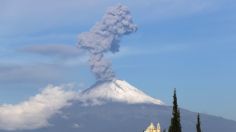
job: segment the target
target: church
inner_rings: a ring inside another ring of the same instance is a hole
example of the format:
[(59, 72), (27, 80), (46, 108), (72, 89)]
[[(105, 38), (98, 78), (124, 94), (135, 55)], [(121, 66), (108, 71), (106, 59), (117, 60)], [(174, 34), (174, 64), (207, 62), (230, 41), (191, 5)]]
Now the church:
[(147, 129), (143, 131), (145, 132), (161, 132), (161, 128), (159, 123), (158, 123), (156, 128), (152, 122), (147, 128)]

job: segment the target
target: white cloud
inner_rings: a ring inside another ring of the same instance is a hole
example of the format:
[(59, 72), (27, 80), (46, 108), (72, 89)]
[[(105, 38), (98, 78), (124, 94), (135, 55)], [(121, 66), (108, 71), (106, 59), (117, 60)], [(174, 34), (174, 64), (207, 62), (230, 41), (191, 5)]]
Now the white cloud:
[(76, 123), (74, 123), (73, 126), (73, 128), (79, 128), (80, 126), (80, 124)]
[(57, 86), (49, 85), (40, 93), (26, 101), (15, 105), (9, 104), (1, 105), (0, 108), (0, 129), (9, 130), (33, 129), (37, 128), (46, 127), (51, 124), (48, 121), (48, 119), (58, 112), (62, 108), (69, 105), (69, 101), (70, 101), (76, 98), (77, 94), (68, 88), (69, 88), (73, 87), (71, 85)]

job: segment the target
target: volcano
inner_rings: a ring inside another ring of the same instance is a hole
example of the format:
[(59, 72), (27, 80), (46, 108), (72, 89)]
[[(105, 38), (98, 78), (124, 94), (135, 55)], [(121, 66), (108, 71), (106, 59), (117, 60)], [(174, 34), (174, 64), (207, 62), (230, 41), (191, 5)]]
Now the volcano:
[[(37, 129), (27, 130), (15, 130), (18, 132), (107, 132), (111, 131), (116, 132), (142, 132), (148, 126), (151, 121), (155, 123), (160, 122), (162, 130), (168, 128), (170, 121), (172, 111), (172, 107), (166, 105), (160, 100), (149, 96), (143, 92), (131, 85), (125, 81), (119, 80), (114, 80), (112, 81), (108, 81), (98, 82), (87, 90), (85, 90), (78, 94), (78, 98), (72, 101), (70, 105), (63, 108), (59, 112), (49, 119), (50, 125), (46, 127)], [(205, 114), (201, 114), (201, 118), (202, 128), (204, 132), (236, 132), (236, 122), (232, 120), (225, 119), (221, 117), (214, 116)], [(181, 121), (183, 132), (196, 132), (195, 128), (196, 120), (197, 113), (184, 109), (180, 109), (181, 113)], [(0, 132), (7, 132), (6, 130), (0, 130)]]
[(111, 81), (108, 81), (98, 82), (90, 88), (82, 92), (79, 96), (79, 100), (85, 104), (87, 105), (91, 105), (102, 104), (110, 102), (117, 102), (131, 104), (143, 104), (141, 103), (152, 104), (163, 105), (164, 103), (160, 100), (153, 98), (149, 96), (143, 92), (131, 85), (127, 82), (123, 80), (115, 80)]

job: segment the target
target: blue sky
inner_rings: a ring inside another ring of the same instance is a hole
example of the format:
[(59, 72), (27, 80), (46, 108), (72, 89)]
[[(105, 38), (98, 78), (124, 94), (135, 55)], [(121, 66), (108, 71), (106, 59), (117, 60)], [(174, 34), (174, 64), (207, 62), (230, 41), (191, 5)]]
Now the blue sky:
[(235, 112), (236, 108), (235, 102), (236, 84), (235, 80), (236, 76), (236, 63), (235, 59), (236, 55), (236, 25), (235, 27), (236, 19), (236, 2), (232, 0), (151, 0), (126, 1), (112, 0), (114, 1), (102, 0), (62, 0), (59, 2), (55, 0), (50, 0), (32, 1), (28, 0), (16, 1), (0, 0), (0, 101), (2, 103), (18, 103), (38, 93), (41, 89), (49, 84), (55, 84), (74, 83), (80, 89), (85, 89), (95, 82), (95, 80), (88, 67), (86, 53), (76, 50), (77, 37), (79, 33), (87, 31), (101, 18), (108, 7), (118, 3), (122, 3), (127, 5), (131, 11), (134, 21), (139, 27), (138, 32), (129, 36), (125, 36), (121, 42), (121, 51), (113, 55), (108, 54), (107, 57), (112, 59), (114, 69), (118, 77), (125, 80), (149, 94), (159, 99), (163, 100), (166, 104), (171, 104), (173, 90), (176, 86), (179, 97), (179, 103), (181, 107), (194, 111), (216, 115), (236, 120)]

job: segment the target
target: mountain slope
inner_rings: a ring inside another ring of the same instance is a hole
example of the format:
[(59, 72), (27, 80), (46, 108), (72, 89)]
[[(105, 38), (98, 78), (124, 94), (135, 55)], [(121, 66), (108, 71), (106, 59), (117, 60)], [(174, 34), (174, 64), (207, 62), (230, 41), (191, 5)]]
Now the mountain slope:
[(147, 95), (138, 89), (131, 85), (125, 81), (119, 80), (112, 80), (114, 81), (100, 82), (95, 84), (95, 85), (79, 94), (79, 99), (80, 101), (87, 105), (97, 105), (102, 104), (108, 102), (121, 102), (131, 104), (143, 103), (154, 104), (162, 105), (165, 104), (161, 101), (157, 99), (155, 99)]
[[(65, 107), (58, 113), (49, 119), (50, 125), (44, 128), (31, 130), (17, 130), (17, 132), (110, 132), (108, 131), (117, 132), (141, 132), (148, 126), (151, 121), (155, 123), (160, 122), (162, 129), (168, 128), (170, 121), (172, 111), (172, 107), (164, 105), (161, 101), (153, 98), (147, 95), (124, 81), (117, 80), (110, 82), (101, 82), (96, 84), (89, 89), (84, 91), (79, 94), (78, 100), (74, 100), (69, 106)], [(219, 117), (203, 114), (201, 114), (201, 118), (202, 128), (204, 132), (236, 132), (236, 121), (229, 120)], [(181, 120), (183, 132), (195, 132), (195, 126), (197, 113), (192, 112), (181, 108)], [(0, 130), (0, 132), (7, 132), (9, 131)]]
[[(161, 123), (162, 128), (168, 128), (170, 121), (172, 111), (172, 107), (163, 105), (162, 101), (153, 98), (147, 95), (138, 89), (131, 85), (125, 81), (117, 80), (109, 82), (100, 82), (91, 87), (91, 88), (84, 91), (80, 94), (79, 101), (77, 102), (69, 108), (64, 110), (63, 114), (64, 113), (69, 121), (67, 125), (71, 132), (75, 131), (92, 132), (106, 132), (111, 130), (114, 132), (142, 132), (147, 126), (150, 122)], [(220, 132), (224, 131), (231, 132), (236, 132), (236, 122), (218, 117), (209, 115), (202, 114), (202, 125), (203, 131), (210, 132)], [(195, 128), (196, 118), (197, 113), (192, 112), (187, 110), (181, 109), (181, 119), (183, 130), (183, 132), (195, 132)], [(60, 121), (61, 119), (57, 117), (57, 119), (52, 121), (57, 121), (56, 123), (63, 125), (65, 121)], [(75, 113), (77, 114), (70, 114)]]
[[(148, 104), (136, 104), (114, 103), (109, 103), (101, 105), (91, 106), (83, 106), (78, 102), (74, 102), (71, 106), (63, 109), (61, 113), (59, 113), (50, 119), (51, 126), (42, 129), (23, 131), (16, 131), (19, 132), (110, 132), (108, 131), (117, 132), (141, 132), (148, 126), (151, 121), (155, 123), (160, 122), (162, 129), (167, 128), (170, 122), (171, 112), (172, 108), (167, 106), (162, 105)], [(236, 132), (236, 122), (218, 117), (202, 114), (201, 116), (202, 124), (202, 128), (204, 132)], [(195, 128), (196, 118), (197, 113), (192, 112), (182, 109), (181, 110), (181, 120), (182, 124), (183, 132), (195, 132)], [(0, 131), (1, 132), (7, 132), (5, 131)]]

